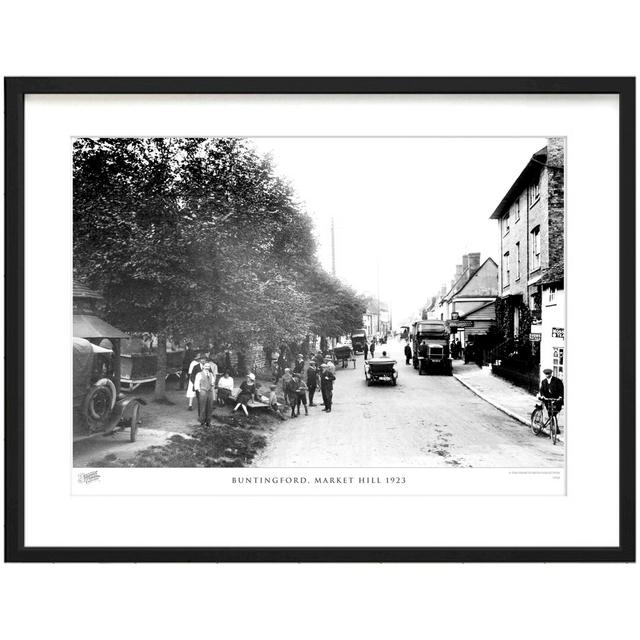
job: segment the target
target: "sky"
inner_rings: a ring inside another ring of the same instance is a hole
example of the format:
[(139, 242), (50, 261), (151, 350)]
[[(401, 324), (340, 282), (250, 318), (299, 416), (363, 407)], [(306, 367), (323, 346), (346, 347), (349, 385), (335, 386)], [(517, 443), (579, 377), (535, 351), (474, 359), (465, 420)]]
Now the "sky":
[(333, 218), (335, 231), (336, 275), (362, 293), (376, 295), (378, 287), (380, 298), (390, 303), (395, 326), (415, 318), (419, 310), (430, 297), (437, 294), (442, 284), (450, 285), (457, 264), (461, 264), (464, 253), (481, 252), (481, 262), (490, 256), (499, 264), (499, 224), (489, 217), (533, 154), (547, 143), (545, 138), (375, 138), (296, 137), (292, 138), (250, 138), (258, 152), (271, 154), (278, 175), (290, 181), (300, 201), (313, 220), (319, 247), (318, 255), (325, 268), (331, 271), (331, 222)]

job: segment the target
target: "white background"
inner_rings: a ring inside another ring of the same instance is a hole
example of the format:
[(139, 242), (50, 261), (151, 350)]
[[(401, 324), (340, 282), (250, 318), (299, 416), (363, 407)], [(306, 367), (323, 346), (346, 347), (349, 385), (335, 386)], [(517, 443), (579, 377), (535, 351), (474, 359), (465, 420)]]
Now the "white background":
[[(73, 135), (241, 135), (248, 131), (261, 135), (528, 135), (536, 137), (558, 134), (567, 136), (566, 190), (567, 214), (567, 446), (570, 472), (566, 497), (561, 477), (489, 474), (486, 470), (408, 470), (406, 492), (396, 496), (375, 494), (356, 499), (346, 487), (339, 500), (306, 498), (287, 490), (291, 497), (235, 500), (215, 494), (243, 494), (242, 487), (231, 488), (222, 480), (231, 470), (105, 470), (99, 484), (86, 485), (83, 497), (70, 495), (69, 482), (78, 478), (71, 470), (69, 429), (71, 422), (71, 372), (68, 340), (47, 341), (47, 357), (56, 364), (57, 384), (39, 388), (38, 403), (25, 404), (25, 541), (28, 546), (145, 546), (151, 539), (156, 546), (553, 546), (615, 546), (618, 541), (618, 442), (616, 429), (603, 439), (599, 425), (618, 422), (612, 403), (583, 401), (593, 387), (593, 350), (585, 347), (593, 338), (591, 290), (607, 290), (611, 318), (607, 330), (610, 370), (597, 384), (603, 397), (617, 396), (617, 288), (608, 286), (618, 280), (616, 260), (594, 260), (593, 246), (597, 244), (601, 255), (615, 256), (618, 247), (617, 202), (618, 109), (616, 96), (232, 96), (66, 96), (28, 95), (25, 112), (25, 362), (36, 362), (42, 357), (42, 309), (47, 309), (47, 331), (54, 336), (69, 336), (71, 324), (71, 211), (70, 148)], [(41, 406), (56, 407), (55, 420), (43, 430)], [(211, 496), (200, 496), (204, 483), (194, 489), (193, 477), (206, 476)], [(594, 139), (607, 164), (592, 162)], [(57, 249), (44, 270), (37, 258), (50, 254), (53, 245)], [(607, 225), (592, 225), (604, 212), (611, 212)], [(126, 500), (108, 496), (121, 493), (123, 481), (129, 486)], [(267, 517), (272, 526), (259, 530), (254, 523)], [(454, 499), (438, 498), (438, 494), (458, 493)], [(271, 496), (278, 496), (284, 487), (272, 489)], [(513, 496), (532, 492), (529, 498)]]
[[(519, 75), (633, 75), (638, 74), (637, 21), (628, 2), (582, 3), (541, 2), (520, 7), (511, 2), (458, 2), (447, 11), (447, 3), (326, 2), (303, 8), (301, 3), (200, 3), (186, 2), (148, 5), (114, 1), (108, 4), (24, 2), (3, 12), (2, 57), (4, 75)], [(112, 638), (118, 637), (185, 637), (223, 635), (229, 638), (268, 637), (451, 637), (534, 638), (626, 636), (637, 627), (638, 570), (636, 566), (488, 566), (484, 565), (424, 566), (76, 566), (11, 566), (1, 568), (3, 621), (12, 637)], [(552, 589), (559, 595), (553, 606), (546, 595)]]

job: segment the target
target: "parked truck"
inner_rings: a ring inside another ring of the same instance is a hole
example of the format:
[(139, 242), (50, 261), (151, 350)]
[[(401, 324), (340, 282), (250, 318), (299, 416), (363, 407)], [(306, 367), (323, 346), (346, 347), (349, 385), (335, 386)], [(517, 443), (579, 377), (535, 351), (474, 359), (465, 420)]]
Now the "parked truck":
[(364, 346), (367, 340), (366, 332), (363, 328), (355, 331), (351, 333), (351, 345), (354, 353), (359, 353), (364, 351)]
[(424, 373), (438, 372), (448, 375), (452, 375), (452, 363), (449, 346), (450, 331), (443, 320), (422, 320), (413, 323), (411, 329), (411, 336), (413, 367), (418, 370), (420, 375)]

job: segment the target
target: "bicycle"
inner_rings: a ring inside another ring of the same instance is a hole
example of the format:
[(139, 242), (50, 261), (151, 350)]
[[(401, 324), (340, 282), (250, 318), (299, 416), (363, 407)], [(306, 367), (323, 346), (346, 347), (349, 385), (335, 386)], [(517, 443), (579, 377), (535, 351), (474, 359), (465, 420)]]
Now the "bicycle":
[[(558, 400), (549, 398), (540, 398), (541, 402), (537, 404), (531, 415), (531, 429), (534, 435), (538, 436), (548, 427), (550, 436), (554, 445), (556, 444), (559, 431), (557, 417), (557, 413), (555, 410), (555, 406)], [(544, 421), (544, 406), (547, 406), (548, 419)]]

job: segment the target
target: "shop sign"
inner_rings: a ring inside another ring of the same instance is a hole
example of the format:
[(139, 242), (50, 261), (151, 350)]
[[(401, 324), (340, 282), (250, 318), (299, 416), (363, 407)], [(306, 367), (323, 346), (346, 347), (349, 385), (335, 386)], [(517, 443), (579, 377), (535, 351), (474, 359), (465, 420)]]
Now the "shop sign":
[(557, 338), (564, 339), (564, 328), (559, 328), (553, 327), (552, 330), (552, 334), (551, 334), (553, 338)]
[(473, 327), (474, 325), (474, 321), (468, 320), (450, 320), (445, 322), (450, 328), (454, 328)]
[(541, 334), (539, 333), (530, 333), (529, 336), (529, 341), (534, 342), (540, 342), (541, 340)]

